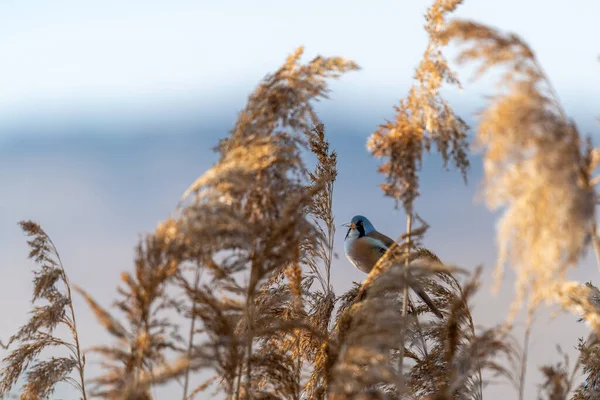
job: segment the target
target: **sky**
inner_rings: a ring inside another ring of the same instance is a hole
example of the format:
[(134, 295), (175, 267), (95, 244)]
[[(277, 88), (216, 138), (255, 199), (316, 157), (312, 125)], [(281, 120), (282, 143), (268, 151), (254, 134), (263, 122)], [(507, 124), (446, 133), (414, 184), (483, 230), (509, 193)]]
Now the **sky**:
[[(31, 218), (41, 223), (59, 247), (71, 280), (90, 291), (106, 307), (114, 298), (120, 272), (132, 269), (133, 249), (140, 235), (151, 230), (172, 212), (185, 188), (216, 160), (211, 149), (231, 127), (251, 90), (265, 74), (276, 69), (298, 45), (306, 46), (305, 61), (318, 54), (326, 56), (340, 55), (355, 61), (363, 68), (332, 83), (330, 100), (316, 106), (339, 157), (340, 174), (336, 186), (334, 209), (339, 224), (358, 214), (367, 215), (377, 229), (395, 238), (404, 230), (404, 217), (377, 188), (382, 178), (376, 171), (378, 163), (365, 149), (366, 139), (382, 123), (393, 116), (392, 108), (405, 93), (426, 43), (423, 14), (429, 1), (322, 2), (242, 1), (203, 2), (193, 1), (4, 1), (0, 3), (0, 238), (0, 269), (10, 278), (0, 282), (4, 303), (0, 339), (5, 340), (25, 321), (30, 299), (32, 263), (26, 260), (27, 248), (16, 222)], [(593, 0), (556, 1), (466, 1), (455, 14), (520, 34), (534, 49), (570, 115), (596, 140), (600, 70), (593, 38), (600, 37), (600, 25), (596, 24), (600, 3)], [(474, 156), (467, 186), (456, 171), (444, 171), (437, 156), (426, 157), (421, 177), (422, 193), (416, 208), (431, 226), (424, 243), (445, 261), (471, 269), (484, 264), (484, 285), (475, 303), (476, 322), (488, 327), (503, 320), (513, 295), (510, 272), (496, 297), (489, 292), (495, 258), (495, 215), (475, 200), (482, 174), (480, 157)], [(572, 355), (577, 338), (586, 334), (586, 327), (567, 314), (549, 322), (549, 310), (543, 309), (534, 326), (526, 398), (532, 398), (540, 378), (536, 366), (560, 360), (554, 350), (557, 344)], [(482, 95), (494, 89), (488, 82), (470, 83), (464, 69), (458, 69), (465, 89), (444, 91), (458, 112), (473, 125), (472, 113), (484, 105)], [(338, 293), (364, 277), (343, 258), (343, 231), (337, 233), (336, 251), (342, 256), (334, 265), (333, 280)], [(75, 299), (84, 347), (109, 340), (80, 299)], [(590, 254), (570, 278), (596, 281), (598, 270)], [(487, 390), (486, 399), (515, 397), (514, 388), (497, 385)], [(160, 388), (161, 399), (180, 393), (178, 386)], [(72, 392), (61, 387), (56, 396), (73, 399)]]

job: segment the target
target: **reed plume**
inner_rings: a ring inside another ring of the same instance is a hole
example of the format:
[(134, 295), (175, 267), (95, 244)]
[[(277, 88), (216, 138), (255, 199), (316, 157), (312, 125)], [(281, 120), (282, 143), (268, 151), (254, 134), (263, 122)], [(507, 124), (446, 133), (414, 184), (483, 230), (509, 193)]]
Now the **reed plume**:
[(204, 284), (196, 288), (186, 287), (187, 294), (196, 306), (195, 313), (204, 326), (208, 340), (194, 348), (193, 354), (204, 361), (204, 366), (214, 368), (223, 378), (221, 388), (231, 398), (262, 397), (276, 394), (287, 398), (298, 398), (302, 360), (298, 352), (304, 341), (303, 332), (318, 333), (307, 320), (302, 295), (305, 286), (301, 266), (305, 260), (303, 253), (323, 234), (306, 218), (311, 209), (316, 213), (314, 198), (328, 188), (321, 171), (309, 177), (300, 153), (312, 139), (304, 136), (318, 121), (311, 103), (328, 95), (326, 79), (338, 77), (341, 73), (356, 69), (356, 64), (340, 58), (317, 57), (304, 66), (298, 63), (303, 51), (301, 47), (273, 74), (267, 76), (251, 95), (229, 136), (217, 148), (220, 154), (219, 162), (192, 184), (184, 194), (184, 202), (173, 227), (178, 242), (187, 244), (187, 251), (180, 261), (195, 261), (206, 271), (210, 285)]
[(167, 363), (166, 352), (170, 350), (180, 352), (178, 331), (176, 325), (163, 316), (170, 304), (165, 292), (166, 285), (175, 275), (178, 265), (176, 261), (182, 252), (177, 242), (170, 241), (159, 235), (149, 235), (139, 243), (136, 250), (135, 267), (133, 273), (124, 272), (121, 276), (123, 286), (118, 289), (120, 297), (113, 305), (125, 316), (126, 324), (122, 323), (108, 311), (96, 302), (87, 292), (80, 288), (75, 288), (84, 298), (102, 326), (117, 340), (114, 344), (94, 346), (91, 351), (100, 355), (104, 373), (92, 379), (94, 396), (112, 399), (150, 399), (150, 385), (164, 381), (165, 368), (170, 376), (176, 376), (182, 373), (188, 365), (180, 362), (175, 368)]
[(386, 183), (381, 186), (385, 194), (395, 199), (397, 205), (401, 202), (408, 215), (413, 215), (413, 204), (419, 193), (418, 171), (421, 167), (423, 152), (429, 152), (434, 143), (441, 156), (445, 167), (451, 162), (460, 170), (464, 180), (470, 165), (467, 154), (467, 125), (441, 96), (440, 90), (444, 82), (461, 86), (442, 53), (443, 48), (448, 42), (436, 33), (445, 27), (447, 14), (451, 13), (461, 4), (463, 0), (436, 0), (427, 11), (425, 28), (429, 38), (429, 42), (415, 73), (415, 82), (409, 90), (407, 97), (401, 100), (399, 106), (394, 107), (396, 113), (394, 121), (388, 121), (372, 134), (366, 145), (373, 155), (387, 160), (378, 170), (386, 176)]
[(527, 296), (530, 309), (545, 299), (552, 299), (552, 285), (565, 279), (567, 269), (575, 266), (589, 241), (595, 214), (595, 194), (590, 180), (594, 165), (591, 146), (581, 138), (576, 125), (566, 114), (549, 80), (530, 47), (520, 38), (474, 22), (457, 20), (448, 25), (439, 35), (442, 40), (451, 40), (470, 45), (459, 54), (458, 61), (462, 63), (482, 61), (474, 77), (482, 75), (493, 67), (501, 67), (504, 71), (500, 84), (501, 89), (481, 113), (476, 135), (477, 144), (484, 152), (484, 197), (490, 209), (505, 209), (499, 222), (497, 238), (499, 252), (496, 273), (497, 284), (499, 286), (505, 264), (509, 263), (517, 273), (517, 295), (513, 304), (512, 316)]
[[(46, 304), (33, 307), (29, 321), (11, 337), (8, 346), (9, 350), (16, 341), (19, 345), (4, 358), (0, 378), (0, 396), (7, 394), (13, 387), (21, 376), (25, 374), (25, 382), (21, 390), (21, 398), (28, 399), (48, 397), (53, 394), (56, 385), (61, 382), (69, 384), (77, 389), (83, 400), (87, 399), (84, 377), (85, 357), (80, 347), (75, 315), (71, 294), (71, 286), (58, 251), (48, 234), (34, 221), (20, 221), (20, 226), (27, 236), (31, 238), (28, 242), (30, 249), (29, 258), (34, 260), (39, 268), (34, 271), (32, 304), (44, 302)], [(60, 348), (67, 352), (66, 356), (53, 357), (47, 360), (36, 359), (45, 349)], [(55, 334), (55, 329), (61, 326), (66, 327), (71, 334), (71, 340), (65, 340)], [(72, 377), (74, 370), (78, 378)]]
[[(367, 143), (367, 147), (375, 157), (388, 159), (378, 169), (386, 178), (386, 183), (381, 185), (385, 195), (394, 198), (397, 207), (401, 203), (407, 215), (406, 228), (406, 253), (413, 251), (411, 246), (414, 212), (414, 202), (419, 194), (419, 185), (418, 172), (421, 167), (424, 151), (430, 152), (433, 143), (442, 157), (445, 168), (451, 160), (461, 172), (465, 181), (470, 164), (467, 155), (467, 124), (456, 115), (448, 103), (440, 95), (441, 86), (444, 82), (461, 85), (449, 67), (441, 51), (448, 41), (441, 40), (437, 34), (446, 24), (446, 15), (453, 12), (463, 0), (437, 0), (427, 9), (425, 29), (428, 35), (429, 41), (421, 61), (416, 69), (415, 80), (406, 98), (400, 101), (400, 105), (395, 107), (396, 114), (394, 121), (388, 121), (372, 134)], [(400, 325), (400, 374), (403, 378), (404, 340), (406, 333)], [(402, 316), (406, 316), (408, 304), (408, 286), (403, 287)], [(403, 282), (408, 283), (408, 254), (405, 259)]]

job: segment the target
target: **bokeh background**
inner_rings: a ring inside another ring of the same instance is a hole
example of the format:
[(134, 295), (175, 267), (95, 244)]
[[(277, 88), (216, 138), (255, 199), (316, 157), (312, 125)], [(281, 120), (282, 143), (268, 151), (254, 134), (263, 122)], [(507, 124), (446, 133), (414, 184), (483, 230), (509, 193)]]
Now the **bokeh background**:
[[(414, 70), (426, 46), (423, 15), (430, 1), (249, 1), (52, 1), (8, 0), (0, 3), (0, 269), (0, 339), (6, 341), (26, 319), (30, 305), (32, 264), (27, 258), (26, 241), (16, 223), (24, 218), (40, 222), (59, 248), (71, 280), (89, 291), (101, 304), (108, 306), (115, 297), (120, 271), (132, 269), (133, 249), (140, 235), (151, 230), (172, 212), (185, 188), (217, 159), (211, 149), (231, 128), (249, 93), (265, 74), (275, 70), (298, 45), (306, 46), (305, 62), (316, 55), (341, 55), (358, 62), (362, 69), (332, 83), (331, 99), (316, 106), (333, 146), (340, 156), (334, 208), (338, 225), (358, 214), (367, 215), (379, 230), (395, 238), (404, 231), (405, 217), (378, 188), (383, 179), (376, 171), (378, 163), (364, 148), (369, 134), (394, 113), (392, 108), (407, 92)], [(582, 131), (596, 140), (600, 76), (595, 39), (600, 36), (597, 20), (600, 4), (594, 0), (555, 2), (504, 0), (466, 1), (455, 14), (520, 34), (533, 47), (570, 115), (577, 121)], [(480, 156), (474, 155), (467, 186), (456, 171), (445, 171), (437, 156), (426, 157), (421, 175), (422, 194), (415, 209), (431, 226), (424, 243), (445, 261), (472, 270), (478, 265), (484, 265), (484, 286), (476, 298), (474, 312), (478, 325), (489, 326), (504, 321), (513, 293), (513, 275), (508, 273), (498, 295), (490, 292), (495, 256), (495, 223), (498, 213), (492, 213), (476, 198), (482, 175)], [(574, 360), (577, 338), (586, 335), (586, 327), (569, 314), (551, 318), (551, 308), (537, 312), (531, 340), (526, 398), (534, 398), (540, 378), (537, 366), (560, 361), (557, 344)], [(474, 127), (473, 113), (484, 106), (484, 96), (494, 90), (490, 81), (471, 83), (466, 69), (458, 69), (465, 89), (443, 91), (456, 110)], [(75, 303), (83, 347), (111, 341), (78, 296)], [(336, 248), (340, 256), (331, 275), (338, 294), (365, 277), (343, 258), (343, 229), (337, 231)], [(590, 253), (570, 278), (597, 283), (598, 269)], [(487, 387), (485, 399), (513, 398), (517, 391), (505, 383)], [(155, 390), (159, 398), (178, 398), (182, 390), (175, 384)], [(76, 398), (72, 389), (60, 387), (55, 398)], [(515, 333), (522, 342), (523, 318), (518, 319)], [(91, 363), (86, 372), (91, 377), (99, 369)]]

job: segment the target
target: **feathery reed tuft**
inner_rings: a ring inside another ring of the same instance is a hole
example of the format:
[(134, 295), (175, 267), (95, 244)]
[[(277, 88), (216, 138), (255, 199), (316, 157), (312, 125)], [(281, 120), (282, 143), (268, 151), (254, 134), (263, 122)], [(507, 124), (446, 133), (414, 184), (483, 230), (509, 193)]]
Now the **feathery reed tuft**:
[[(105, 373), (91, 380), (95, 385), (92, 395), (112, 399), (150, 398), (149, 388), (152, 383), (161, 383), (164, 372), (158, 372), (168, 368), (173, 375), (173, 366), (167, 366), (165, 353), (169, 350), (182, 352), (178, 345), (179, 341), (177, 326), (160, 315), (171, 305), (165, 294), (166, 284), (173, 278), (178, 266), (175, 261), (182, 251), (177, 242), (169, 241), (158, 235), (149, 235), (138, 245), (133, 274), (123, 273), (121, 277), (123, 286), (118, 289), (121, 299), (115, 302), (115, 307), (124, 314), (128, 325), (123, 325), (81, 288), (75, 288), (84, 298), (100, 323), (118, 341), (113, 345), (94, 346), (91, 350), (103, 358), (102, 365)], [(184, 371), (178, 369), (178, 374)]]
[(543, 300), (553, 298), (553, 284), (565, 279), (567, 268), (575, 266), (590, 237), (591, 225), (595, 215), (595, 194), (589, 178), (594, 167), (591, 146), (583, 144), (575, 123), (567, 117), (549, 80), (529, 46), (516, 35), (503, 33), (481, 24), (457, 20), (448, 25), (439, 35), (442, 40), (454, 40), (472, 45), (460, 53), (458, 60), (463, 63), (480, 60), (481, 64), (476, 76), (483, 74), (493, 67), (503, 67), (505, 71), (501, 83), (503, 90), (493, 97), (489, 106), (482, 112), (477, 131), (477, 144), (484, 150), (485, 198), (491, 209), (504, 208), (504, 214), (499, 222), (497, 238), (499, 251), (496, 276), (498, 286), (501, 282), (502, 272), (506, 263), (510, 263), (517, 272), (517, 293), (511, 316), (528, 296), (530, 310)]
[[(44, 305), (34, 306), (29, 321), (23, 326), (10, 339), (8, 346), (9, 350), (14, 342), (18, 342), (18, 348), (12, 350), (3, 360), (3, 366), (0, 377), (0, 396), (7, 394), (16, 383), (21, 375), (25, 373), (25, 382), (21, 394), (21, 398), (45, 398), (53, 393), (57, 384), (62, 382), (70, 384), (79, 391), (83, 400), (87, 399), (84, 378), (85, 355), (81, 351), (71, 293), (71, 286), (57, 249), (49, 236), (37, 223), (30, 221), (20, 221), (20, 226), (27, 236), (32, 238), (27, 242), (30, 248), (29, 257), (40, 267), (34, 271), (32, 303), (44, 302)], [(37, 357), (45, 350), (51, 348), (60, 348), (66, 350), (67, 356), (53, 357), (48, 360), (38, 360)], [(66, 327), (71, 334), (71, 341), (63, 339), (53, 333), (58, 326)], [(73, 370), (77, 372), (77, 379), (72, 376)]]
[(408, 215), (413, 214), (413, 204), (419, 193), (419, 182), (417, 173), (421, 166), (424, 151), (429, 152), (433, 143), (442, 157), (445, 167), (451, 161), (461, 172), (465, 180), (470, 165), (467, 154), (467, 125), (460, 117), (456, 115), (446, 100), (441, 97), (440, 90), (444, 82), (460, 86), (459, 81), (449, 67), (441, 51), (447, 43), (445, 39), (438, 36), (437, 32), (444, 28), (446, 15), (453, 12), (463, 0), (436, 0), (428, 10), (426, 16), (427, 23), (425, 27), (429, 37), (429, 42), (415, 75), (416, 83), (410, 88), (408, 96), (400, 101), (400, 105), (395, 107), (396, 115), (394, 121), (388, 121), (372, 134), (366, 145), (374, 156), (389, 159), (378, 170), (386, 176), (386, 183), (381, 186), (385, 194), (395, 199), (397, 207), (401, 202)]
[[(180, 215), (172, 222), (172, 235), (186, 250), (178, 262), (195, 262), (204, 271), (209, 284), (185, 287), (186, 295), (194, 305), (192, 312), (202, 323), (206, 342), (193, 345), (192, 357), (200, 359), (203, 367), (214, 368), (222, 378), (220, 388), (232, 399), (273, 396), (296, 399), (300, 397), (304, 347), (323, 339), (327, 333), (312, 324), (305, 308), (304, 296), (314, 277), (304, 277), (302, 265), (310, 265), (328, 294), (334, 233), (333, 218), (330, 214), (336, 156), (329, 151), (322, 126), (318, 122), (311, 103), (326, 96), (328, 91), (326, 80), (358, 68), (355, 63), (339, 58), (317, 57), (304, 66), (298, 63), (303, 50), (299, 48), (275, 73), (267, 76), (251, 95), (229, 136), (219, 144), (220, 160), (184, 193), (184, 200), (192, 199), (180, 207)], [(300, 151), (308, 146), (317, 155), (318, 167), (314, 173), (307, 173)], [(319, 272), (313, 258), (309, 263), (306, 254), (316, 253), (325, 261), (325, 269)], [(307, 220), (309, 213), (322, 221), (325, 227)], [(311, 132), (312, 125), (318, 126)]]

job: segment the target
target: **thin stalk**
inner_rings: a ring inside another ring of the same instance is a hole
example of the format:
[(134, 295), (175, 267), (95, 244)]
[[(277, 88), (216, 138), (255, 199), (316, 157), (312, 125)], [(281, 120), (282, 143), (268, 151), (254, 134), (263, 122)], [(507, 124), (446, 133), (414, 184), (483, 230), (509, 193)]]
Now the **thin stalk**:
[(83, 400), (87, 400), (86, 390), (85, 390), (84, 367), (85, 363), (84, 358), (81, 353), (76, 322), (75, 314), (72, 299), (71, 289), (67, 275), (58, 251), (55, 245), (49, 236), (46, 233), (46, 237), (53, 248), (55, 254), (56, 254), (60, 269), (61, 269), (64, 282), (66, 287), (69, 307), (72, 321), (72, 333), (75, 343), (77, 363), (77, 367), (81, 383), (80, 387)]
[(333, 233), (332, 226), (328, 226), (328, 257), (326, 266), (327, 280), (326, 279), (327, 285), (327, 292), (331, 291), (330, 290), (331, 262), (333, 255)]
[(240, 362), (238, 370), (238, 373), (235, 397), (236, 400), (239, 400), (240, 396), (241, 388), (241, 384), (243, 368), (243, 359), (242, 362)]
[(527, 320), (526, 332), (525, 330), (523, 349), (523, 354), (521, 358), (521, 364), (519, 382), (519, 400), (524, 400), (524, 394), (526, 371), (527, 366), (528, 352), (530, 339), (533, 322), (533, 316), (531, 312)]
[[(250, 278), (246, 294), (246, 305), (245, 309), (246, 329), (247, 330), (246, 337), (246, 355), (245, 353), (246, 361), (246, 399), (251, 399), (251, 361), (253, 337), (252, 330), (252, 311), (254, 299), (254, 292), (256, 284), (258, 280), (257, 276), (259, 272), (253, 260), (250, 270)], [(241, 382), (243, 371), (243, 359), (239, 367), (237, 387), (236, 392), (235, 399), (239, 400), (241, 389)], [(254, 259), (253, 255), (249, 258)]]
[(252, 327), (252, 321), (251, 323), (252, 313), (251, 309), (253, 306), (253, 300), (248, 296), (247, 303), (247, 316), (248, 336), (247, 340), (246, 371), (246, 398), (249, 399), (251, 398), (251, 363), (253, 342)]
[[(253, 339), (253, 317), (254, 299), (255, 289), (259, 279), (259, 268), (254, 259), (251, 266), (250, 279), (247, 291), (246, 302), (246, 308), (245, 312), (246, 316), (247, 333), (246, 354), (246, 399), (251, 399), (252, 395), (251, 369), (252, 363)], [(254, 256), (251, 257), (253, 260)], [(238, 395), (239, 397), (239, 390)]]
[[(143, 375), (144, 369), (144, 361), (147, 356), (147, 349), (142, 351), (136, 351), (137, 365), (135, 372), (135, 387), (138, 388), (140, 387), (140, 383)], [(142, 325), (143, 329), (142, 331), (143, 337), (150, 337), (150, 323), (149, 319), (148, 314), (144, 314), (147, 316), (142, 318)], [(149, 369), (150, 374), (152, 374), (152, 368)]]
[[(405, 341), (406, 321), (408, 298), (408, 286), (407, 282), (408, 276), (409, 258), (411, 243), (412, 214), (407, 214), (407, 224), (406, 222), (407, 240), (406, 255), (404, 272), (403, 287), (402, 314), (403, 322), (401, 331), (400, 346), (400, 357), (398, 366), (400, 379), (403, 385), (404, 382), (403, 365)], [(402, 388), (398, 388), (398, 394), (402, 393)]]
[[(189, 334), (189, 340), (187, 352), (188, 362), (191, 358), (191, 355), (193, 347), (193, 341), (195, 329), (196, 315), (196, 302), (194, 299), (192, 305), (192, 309), (191, 324)], [(189, 381), (190, 369), (188, 365), (185, 372), (184, 383), (183, 400), (187, 400), (188, 396)], [(199, 286), (201, 273), (198, 265), (195, 273), (194, 290), (197, 291)]]
[[(424, 336), (423, 330), (420, 323), (418, 318), (415, 318), (416, 327), (417, 327), (419, 333), (419, 337), (421, 344), (423, 353), (426, 359), (428, 356), (428, 352)], [(411, 309), (415, 309), (412, 303), (411, 304)]]
[(297, 357), (297, 366), (296, 364), (297, 372), (297, 380), (298, 378), (296, 389), (296, 399), (300, 399), (302, 390), (301, 385), (301, 374), (302, 368), (301, 345), (301, 331), (297, 329), (297, 344), (296, 342), (298, 356)]
[(597, 224), (595, 220), (592, 224), (592, 229), (591, 227), (592, 233), (592, 242), (596, 258), (597, 263), (600, 270), (600, 244), (597, 231)]
[[(330, 276), (331, 266), (333, 255), (334, 238), (335, 232), (335, 227), (333, 221), (333, 217), (331, 217), (331, 221), (329, 221), (328, 226), (328, 258), (326, 267), (327, 273), (327, 294), (330, 290)], [(332, 209), (333, 186), (333, 182), (328, 182), (328, 203), (329, 201), (328, 208), (330, 214)]]

